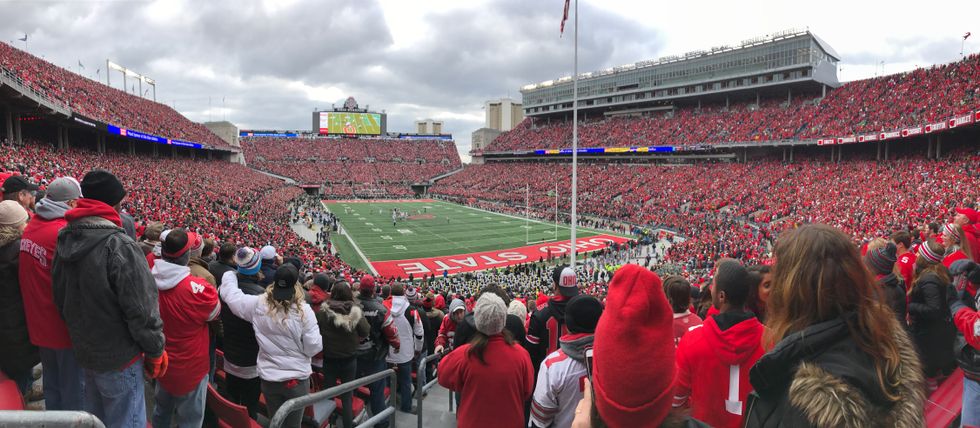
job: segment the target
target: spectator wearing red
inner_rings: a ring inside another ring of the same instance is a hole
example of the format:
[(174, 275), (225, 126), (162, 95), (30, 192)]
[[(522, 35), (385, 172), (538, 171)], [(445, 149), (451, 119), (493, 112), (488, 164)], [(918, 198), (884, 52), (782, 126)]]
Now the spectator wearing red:
[(885, 298), (885, 302), (892, 310), (901, 326), (906, 326), (907, 304), (907, 287), (902, 279), (895, 273), (897, 260), (897, 247), (893, 242), (882, 243), (883, 245), (870, 248), (864, 258), (865, 264), (875, 277), (878, 284), (882, 291)]
[[(315, 313), (323, 342), (323, 366), (324, 382), (328, 385), (333, 385), (337, 382), (346, 383), (355, 379), (356, 367), (356, 352), (358, 343), (369, 334), (370, 328), (361, 308), (355, 304), (350, 285), (345, 280), (332, 284), (330, 296)], [(352, 394), (349, 392), (341, 395), (343, 406), (342, 418), (345, 427), (353, 427)]]
[(159, 379), (156, 385), (154, 410), (152, 420), (154, 426), (169, 427), (175, 412), (177, 427), (198, 427), (203, 423), (209, 371), (209, 343), (208, 322), (217, 319), (220, 313), (220, 306), (217, 289), (212, 286), (203, 278), (192, 275), (188, 264), (191, 257), (190, 250), (195, 244), (195, 234), (186, 232), (183, 228), (163, 232), (161, 250), (162, 258), (155, 261), (152, 271), (159, 294), (160, 315), (163, 321), (169, 365), (168, 372)]
[(692, 417), (715, 427), (740, 427), (746, 408), (746, 399), (752, 389), (748, 377), (749, 369), (763, 355), (762, 338), (764, 327), (745, 306), (751, 288), (757, 286), (759, 279), (733, 259), (722, 259), (717, 263), (718, 268), (714, 280), (712, 296), (714, 304), (719, 310), (719, 314), (707, 318), (702, 326), (689, 331), (680, 342), (677, 351), (677, 374), (674, 390), (674, 407), (690, 407)]
[(943, 226), (941, 236), (941, 242), (946, 251), (942, 262), (948, 269), (954, 261), (964, 259), (968, 259), (972, 260), (972, 250), (963, 230), (960, 226), (953, 223), (948, 223)]
[(80, 184), (72, 177), (63, 177), (55, 180), (48, 186), (46, 196), (36, 203), (36, 214), (28, 224), (21, 241), (19, 263), (19, 276), (26, 317), (32, 343), (38, 347), (43, 369), (42, 377), (46, 410), (84, 410), (83, 371), (76, 360), (68, 330), (53, 300), (51, 271), (58, 233), (68, 222), (63, 218), (67, 211), (77, 206), (77, 201), (81, 196)]
[(457, 417), (458, 426), (462, 428), (488, 427), (521, 427), (525, 424), (524, 403), (531, 397), (534, 386), (534, 373), (528, 353), (514, 342), (509, 332), (504, 329), (507, 316), (507, 308), (502, 299), (493, 293), (483, 293), (474, 308), (477, 332), (472, 341), (458, 348), (443, 358), (439, 365), (439, 383), (448, 389), (460, 392), (462, 396)]
[(22, 299), (18, 273), (19, 255), (22, 234), (29, 218), (28, 212), (17, 202), (12, 200), (0, 201), (0, 350), (0, 371), (15, 381), (22, 394), (26, 394), (33, 382), (33, 368), (39, 361), (38, 350), (30, 341), (27, 321), (25, 317), (25, 307)]
[(910, 233), (906, 231), (900, 231), (892, 234), (890, 238), (892, 242), (896, 245), (897, 265), (898, 271), (902, 278), (906, 288), (911, 285), (913, 281), (914, 269), (916, 258), (916, 254), (912, 249), (912, 241)]
[(972, 208), (960, 207), (955, 210), (956, 214), (953, 219), (953, 223), (959, 226), (963, 229), (966, 239), (969, 243), (972, 253), (971, 260), (980, 260), (980, 212)]
[[(223, 329), (224, 369), (226, 373), (226, 384), (225, 393), (231, 402), (247, 407), (250, 417), (254, 418), (258, 415), (261, 384), (257, 367), (259, 347), (252, 323), (235, 314), (224, 301), (224, 296), (219, 293), (222, 303), (220, 317)], [(248, 246), (237, 249), (233, 259), (237, 267), (237, 271), (232, 271), (237, 277), (237, 286), (244, 294), (256, 296), (265, 293), (265, 288), (259, 285), (261, 261), (258, 251)]]
[(667, 277), (664, 281), (664, 289), (673, 312), (673, 326), (674, 342), (676, 346), (682, 338), (688, 331), (702, 325), (703, 321), (698, 315), (691, 312), (691, 297), (692, 287), (688, 281), (682, 277), (677, 275)]
[(963, 335), (967, 346), (963, 347), (957, 359), (957, 363), (964, 372), (961, 422), (961, 426), (980, 426), (980, 314), (977, 310), (975, 291), (980, 285), (980, 267), (975, 262), (967, 260), (960, 260), (953, 264), (950, 273), (955, 276), (962, 276), (968, 282), (968, 286), (958, 291), (952, 284), (947, 287), (947, 304), (950, 308), (957, 331)]
[(434, 343), (435, 347), (433, 352), (440, 353), (448, 348), (451, 349), (454, 342), (457, 325), (462, 322), (465, 316), (465, 305), (461, 299), (453, 299), (450, 304), (449, 309), (449, 314), (444, 316), (440, 325), (439, 331)]
[(528, 345), (528, 351), (535, 368), (539, 367), (545, 356), (558, 349), (558, 342), (560, 337), (567, 332), (564, 323), (564, 311), (567, 301), (580, 293), (577, 282), (577, 278), (573, 269), (567, 266), (558, 265), (553, 269), (552, 276), (554, 288), (554, 295), (543, 308), (539, 307), (532, 315), (528, 323), (526, 340)]
[(909, 303), (908, 307), (910, 332), (921, 359), (923, 372), (929, 387), (935, 389), (938, 379), (949, 374), (955, 366), (954, 346), (955, 332), (947, 302), (947, 285), (951, 283), (951, 276), (948, 270), (936, 257), (942, 250), (942, 246), (932, 239), (928, 239), (920, 248), (920, 256), (916, 262), (916, 272), (913, 283), (909, 290)]
[[(357, 352), (357, 377), (369, 376), (387, 369), (386, 358), (390, 350), (398, 352), (401, 346), (398, 333), (389, 310), (375, 293), (376, 286), (374, 277), (370, 275), (363, 275), (359, 282), (359, 292), (355, 302), (361, 309), (371, 328), (368, 337), (361, 339)], [(374, 415), (380, 414), (385, 409), (384, 398), (384, 391), (385, 379), (368, 384), (370, 395), (370, 404), (371, 410)], [(382, 424), (382, 428), (388, 426), (386, 421)]]
[(603, 311), (603, 306), (597, 298), (587, 295), (579, 295), (570, 299), (566, 307), (565, 320), (569, 332), (559, 339), (559, 349), (546, 357), (539, 370), (530, 410), (531, 427), (570, 427), (575, 416), (574, 411), (583, 396), (581, 380), (587, 377), (586, 349), (592, 348), (596, 325)]
[(808, 224), (783, 233), (774, 249), (773, 285), (765, 341), (775, 346), (752, 366), (750, 378), (754, 390), (745, 419), (745, 427), (791, 426), (795, 427), (882, 426), (923, 426), (923, 408), (925, 401), (921, 368), (915, 346), (887, 308), (877, 300), (877, 284), (865, 266), (853, 241), (841, 231), (825, 225)]

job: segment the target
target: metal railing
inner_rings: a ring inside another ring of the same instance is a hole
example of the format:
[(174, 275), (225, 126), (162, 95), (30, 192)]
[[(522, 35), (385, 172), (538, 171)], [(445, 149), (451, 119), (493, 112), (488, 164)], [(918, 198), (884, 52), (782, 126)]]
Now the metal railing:
[(384, 410), (358, 425), (358, 427), (371, 427), (385, 419), (389, 420), (390, 428), (396, 428), (396, 423), (394, 401), (397, 389), (397, 378), (395, 370), (389, 369), (317, 392), (288, 400), (284, 403), (272, 417), (269, 424), (269, 428), (279, 428), (283, 426), (288, 415), (295, 411), (302, 411), (306, 407), (325, 400), (330, 400), (345, 393), (353, 391), (358, 388), (389, 377), (391, 382), (390, 389), (391, 393), (387, 400), (387, 406)]
[[(445, 352), (437, 354), (429, 355), (420, 361), (417, 374), (415, 396), (417, 404), (416, 403), (417, 424), (418, 428), (423, 428), (423, 404), (426, 393), (438, 383), (438, 374), (437, 370), (433, 370), (433, 379), (429, 379), (427, 383), (423, 384), (423, 382), (426, 378), (423, 374), (425, 373), (429, 363), (440, 359), (447, 353)], [(449, 391), (450, 396), (449, 405), (449, 411), (452, 412), (453, 402), (452, 403), (453, 392)]]
[(52, 428), (105, 428), (105, 425), (96, 417), (89, 413), (78, 411), (0, 411), (0, 428), (34, 426), (40, 426)]

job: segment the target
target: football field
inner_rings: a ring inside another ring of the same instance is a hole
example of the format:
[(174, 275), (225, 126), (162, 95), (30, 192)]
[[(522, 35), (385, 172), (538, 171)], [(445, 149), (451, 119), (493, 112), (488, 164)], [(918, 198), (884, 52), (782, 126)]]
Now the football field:
[[(430, 273), (449, 274), (507, 266), (532, 261), (551, 255), (558, 256), (569, 251), (570, 229), (566, 226), (554, 224), (504, 215), (435, 200), (360, 200), (356, 201), (324, 201), (324, 205), (337, 216), (352, 248), (345, 248), (343, 240), (334, 239), (343, 260), (357, 267), (363, 267), (380, 274), (406, 277), (410, 272), (417, 276)], [(600, 249), (610, 242), (623, 242), (626, 238), (599, 231), (580, 228), (577, 235), (581, 239), (578, 243), (581, 252)], [(407, 218), (392, 220), (394, 209), (406, 214)]]

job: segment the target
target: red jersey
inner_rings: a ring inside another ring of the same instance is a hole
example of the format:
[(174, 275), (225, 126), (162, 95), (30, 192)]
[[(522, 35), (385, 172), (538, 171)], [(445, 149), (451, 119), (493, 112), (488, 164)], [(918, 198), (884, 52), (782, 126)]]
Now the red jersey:
[(196, 387), (207, 374), (209, 369), (209, 338), (207, 322), (216, 319), (220, 312), (220, 305), (217, 291), (204, 279), (189, 275), (189, 267), (176, 265), (162, 260), (156, 260), (152, 272), (156, 280), (159, 293), (160, 316), (163, 322), (163, 331), (166, 338), (165, 349), (168, 355), (169, 366), (164, 376), (159, 379), (162, 385), (170, 394), (180, 396), (188, 393)]
[(896, 264), (899, 268), (900, 273), (904, 281), (906, 289), (910, 288), (913, 280), (915, 263), (917, 258), (916, 253), (909, 251), (898, 256)]
[(966, 254), (961, 249), (957, 249), (957, 250), (950, 254), (946, 255), (942, 261), (943, 265), (948, 269), (955, 261), (967, 258)]
[(58, 233), (68, 222), (62, 217), (48, 220), (36, 215), (28, 224), (21, 238), (18, 273), (21, 293), (24, 304), (25, 316), (31, 343), (37, 346), (52, 349), (70, 349), (72, 345), (64, 320), (53, 300), (51, 270)]
[(679, 343), (682, 337), (690, 330), (703, 324), (703, 320), (696, 314), (686, 311), (683, 313), (675, 313), (673, 320), (673, 327), (675, 347)]

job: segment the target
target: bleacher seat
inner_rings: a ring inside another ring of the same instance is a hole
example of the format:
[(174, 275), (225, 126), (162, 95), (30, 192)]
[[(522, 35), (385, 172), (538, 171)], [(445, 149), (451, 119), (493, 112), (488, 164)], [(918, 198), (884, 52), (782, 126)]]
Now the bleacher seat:
[(25, 410), (23, 398), (15, 382), (7, 377), (0, 371), (0, 410)]
[(964, 375), (961, 369), (957, 368), (927, 399), (924, 410), (926, 426), (929, 428), (944, 428), (952, 426), (955, 421), (957, 421), (962, 409), (962, 399)]
[(227, 400), (218, 393), (212, 385), (208, 385), (207, 405), (214, 413), (218, 417), (219, 428), (261, 428), (260, 424), (249, 417), (248, 411), (246, 407), (235, 404)]

